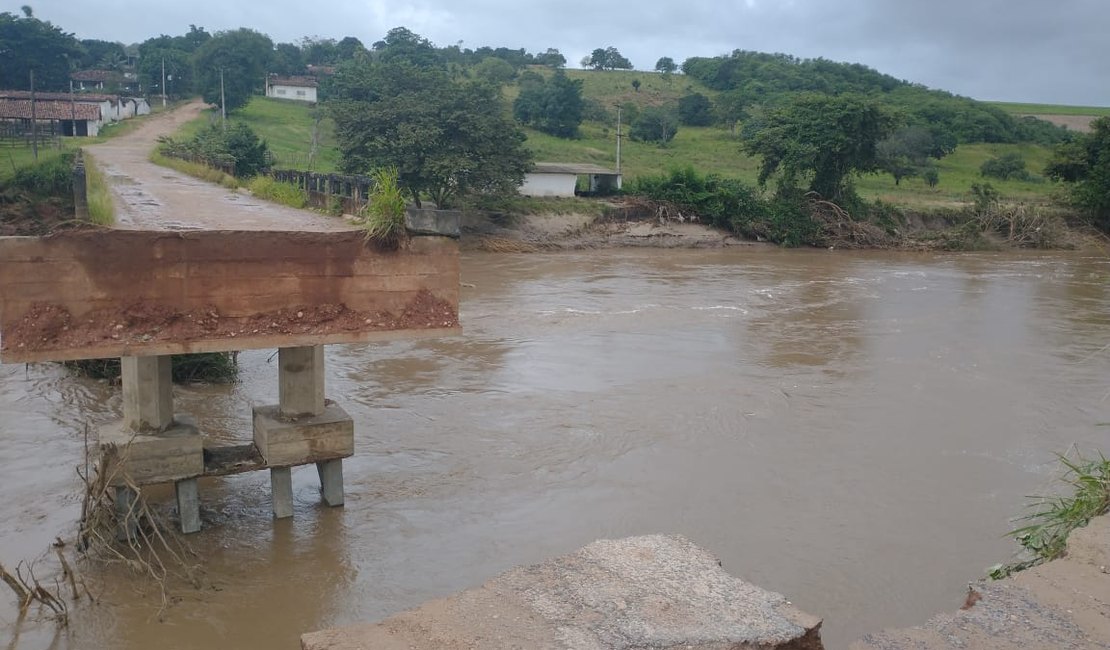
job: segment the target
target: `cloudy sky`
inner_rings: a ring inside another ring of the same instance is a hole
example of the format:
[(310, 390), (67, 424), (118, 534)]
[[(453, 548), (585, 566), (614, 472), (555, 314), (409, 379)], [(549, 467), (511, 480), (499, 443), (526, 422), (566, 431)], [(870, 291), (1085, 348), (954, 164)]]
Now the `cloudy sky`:
[[(276, 41), (295, 41), (306, 35), (337, 38), (354, 35), (369, 46), (393, 27), (403, 25), (440, 45), (523, 47), (533, 52), (556, 46), (573, 66), (594, 47), (616, 46), (639, 69), (650, 70), (660, 56), (670, 56), (679, 62), (690, 56), (713, 56), (739, 48), (862, 63), (897, 77), (981, 99), (1110, 106), (1110, 0), (738, 0), (560, 0), (328, 0), (321, 2), (286, 0), (29, 0), (37, 17), (51, 21), (79, 37), (135, 42), (163, 33), (178, 35), (192, 23), (212, 31), (248, 26), (270, 35)], [(27, 1), (0, 0), (0, 9), (15, 12)]]

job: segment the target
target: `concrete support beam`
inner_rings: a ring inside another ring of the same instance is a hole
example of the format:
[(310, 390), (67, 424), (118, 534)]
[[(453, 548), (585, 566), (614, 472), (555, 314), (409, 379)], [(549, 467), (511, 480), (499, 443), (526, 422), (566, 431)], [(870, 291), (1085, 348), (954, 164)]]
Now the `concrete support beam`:
[(196, 478), (175, 481), (175, 490), (178, 507), (181, 530), (183, 534), (189, 534), (199, 532), (201, 528), (199, 495), (198, 490), (198, 482)]
[(140, 357), (121, 357), (121, 371), (124, 423), (126, 428), (134, 432), (151, 431), (165, 431), (173, 422), (172, 378), (171, 357), (167, 355)]
[(253, 409), (254, 442), (263, 458), (270, 467), (277, 467), (301, 465), (346, 457), (354, 455), (353, 419), (338, 405), (330, 403), (321, 415), (296, 418), (284, 417), (277, 406), (260, 406)]
[(320, 479), (322, 499), (325, 504), (331, 507), (344, 506), (344, 489), (342, 459), (337, 459), (316, 463)]
[(127, 541), (132, 539), (137, 535), (138, 529), (137, 501), (138, 493), (126, 486), (115, 487), (115, 506), (118, 520), (117, 539), (121, 541)]
[(204, 475), (203, 440), (192, 419), (181, 414), (172, 426), (160, 432), (135, 433), (124, 422), (102, 427), (99, 432), (102, 459), (114, 485), (123, 484), (125, 476), (138, 485), (172, 482)]
[(293, 493), (290, 466), (270, 469), (273, 517), (277, 519), (292, 517), (293, 513)]
[(279, 369), (279, 402), (282, 415), (289, 417), (295, 417), (307, 415), (318, 415), (324, 412), (325, 406), (324, 353), (322, 345), (291, 348), (280, 348), (278, 357)]

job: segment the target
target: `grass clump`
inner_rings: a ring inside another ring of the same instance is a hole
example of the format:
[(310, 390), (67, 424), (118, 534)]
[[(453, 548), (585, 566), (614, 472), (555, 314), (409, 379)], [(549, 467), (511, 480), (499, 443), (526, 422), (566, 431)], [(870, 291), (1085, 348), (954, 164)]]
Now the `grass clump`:
[[(235, 353), (197, 353), (176, 355), (172, 355), (172, 380), (176, 383), (232, 383), (238, 378), (237, 359)], [(84, 377), (117, 381), (121, 375), (120, 358), (107, 358), (105, 359), (92, 359), (62, 362), (64, 366), (76, 374)]]
[(149, 155), (149, 160), (155, 164), (169, 168), (205, 181), (215, 183), (229, 189), (237, 189), (240, 185), (239, 180), (233, 176), (222, 171), (203, 164), (166, 156), (156, 150)]
[(85, 163), (87, 199), (89, 218), (92, 223), (104, 226), (111, 225), (114, 221), (114, 204), (105, 177), (91, 157), (85, 154)]
[(406, 210), (406, 203), (403, 192), (398, 183), (398, 171), (391, 167), (376, 170), (370, 175), (374, 182), (368, 198), (368, 203), (361, 212), (360, 224), (364, 230), (366, 239), (388, 248), (394, 248), (400, 245), (406, 234), (404, 219)]
[(1075, 460), (1058, 456), (1065, 469), (1059, 480), (1071, 489), (1063, 495), (1047, 497), (1035, 497), (1029, 508), (1033, 511), (1018, 520), (1027, 524), (1006, 533), (1014, 537), (1028, 555), (1027, 559), (1012, 563), (993, 567), (988, 572), (991, 578), (1000, 579), (1022, 570), (1062, 557), (1065, 553), (1067, 539), (1072, 531), (1085, 525), (1093, 518), (1110, 512), (1110, 460), (1100, 453), (1096, 459), (1085, 458), (1077, 452)]
[(291, 207), (301, 209), (305, 208), (308, 204), (308, 194), (304, 189), (294, 184), (278, 181), (270, 177), (261, 175), (252, 178), (247, 187), (256, 197)]

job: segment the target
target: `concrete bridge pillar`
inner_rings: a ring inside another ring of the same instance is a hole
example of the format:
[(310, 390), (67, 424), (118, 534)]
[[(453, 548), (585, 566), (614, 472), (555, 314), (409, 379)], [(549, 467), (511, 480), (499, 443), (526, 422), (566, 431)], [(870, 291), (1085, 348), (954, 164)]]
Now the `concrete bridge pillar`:
[(344, 504), (342, 458), (353, 454), (353, 421), (342, 408), (325, 399), (325, 366), (323, 345), (278, 349), (279, 379), (279, 402), (277, 406), (258, 407), (254, 409), (254, 440), (263, 458), (271, 468), (272, 510), (275, 518), (291, 517), (293, 513), (291, 466), (316, 463), (321, 483), (322, 501), (329, 506), (340, 506)]
[(192, 533), (200, 530), (199, 503), (197, 477), (204, 472), (202, 438), (192, 420), (186, 416), (175, 417), (173, 410), (171, 357), (167, 355), (138, 357), (121, 357), (123, 422), (100, 430), (101, 447), (112, 446), (115, 452), (102, 457), (116, 463), (114, 471), (117, 506), (121, 521), (119, 535), (123, 539), (135, 535), (137, 511), (134, 505), (138, 497), (133, 485), (173, 481), (175, 485), (182, 533)]

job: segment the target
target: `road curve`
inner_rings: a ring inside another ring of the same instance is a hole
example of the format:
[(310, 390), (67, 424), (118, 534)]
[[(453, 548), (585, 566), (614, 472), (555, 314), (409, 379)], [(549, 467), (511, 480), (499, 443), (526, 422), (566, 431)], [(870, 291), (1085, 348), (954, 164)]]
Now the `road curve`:
[(114, 195), (116, 211), (116, 227), (123, 229), (154, 230), (231, 230), (328, 231), (348, 230), (352, 227), (343, 220), (308, 211), (295, 209), (254, 198), (244, 190), (233, 190), (197, 179), (150, 162), (148, 157), (160, 137), (173, 134), (181, 125), (196, 118), (206, 107), (201, 101), (196, 100), (170, 111), (149, 117), (134, 132), (84, 148), (108, 179)]

